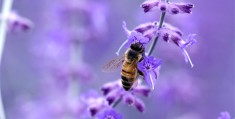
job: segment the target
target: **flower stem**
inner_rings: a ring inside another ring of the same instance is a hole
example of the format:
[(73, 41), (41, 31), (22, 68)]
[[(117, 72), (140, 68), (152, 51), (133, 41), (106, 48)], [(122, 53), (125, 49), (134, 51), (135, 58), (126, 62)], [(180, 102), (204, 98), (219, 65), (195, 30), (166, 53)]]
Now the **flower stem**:
[[(13, 0), (3, 0), (2, 11), (1, 16), (2, 14), (2, 19), (0, 25), (0, 63), (1, 65), (2, 56), (5, 42), (7, 30), (7, 22), (8, 24), (7, 18), (11, 11), (12, 3), (13, 5)], [(1, 85), (0, 87), (0, 119), (5, 119), (5, 115), (3, 105), (2, 98), (1, 89)]]
[[(82, 52), (83, 48), (82, 45), (84, 44), (80, 43), (76, 43), (72, 42), (71, 47), (70, 62), (70, 64), (69, 64), (71, 68), (77, 67), (77, 66), (82, 64), (83, 63), (82, 56), (83, 50)], [(79, 86), (80, 88), (77, 77), (78, 76), (72, 75), (71, 74), (70, 78), (69, 82), (70, 81), (68, 92), (70, 97), (75, 97), (79, 95)]]
[(121, 96), (112, 106), (114, 108), (121, 102), (122, 98)]
[[(151, 55), (159, 38), (159, 35), (156, 35), (153, 42), (150, 47), (147, 53), (147, 56)], [(166, 12), (162, 12), (162, 14), (161, 14), (159, 23), (158, 30), (161, 29), (163, 24)], [(167, 4), (169, 0), (166, 0)]]

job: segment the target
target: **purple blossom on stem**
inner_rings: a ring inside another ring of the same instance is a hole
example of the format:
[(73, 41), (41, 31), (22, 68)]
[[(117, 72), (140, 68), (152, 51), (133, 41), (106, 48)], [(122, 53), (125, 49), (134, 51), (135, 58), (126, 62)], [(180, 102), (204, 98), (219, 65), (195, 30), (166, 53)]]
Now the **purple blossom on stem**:
[(122, 119), (122, 115), (118, 114), (115, 110), (111, 109), (107, 109), (109, 110), (105, 110), (102, 114), (98, 115), (98, 119)]
[(219, 117), (216, 119), (231, 119), (230, 114), (227, 112), (221, 112)]
[(154, 86), (156, 82), (156, 80), (158, 76), (159, 67), (161, 63), (161, 60), (158, 59), (152, 56), (148, 56), (146, 57), (139, 63), (138, 64), (138, 68), (144, 75), (144, 79), (149, 86), (150, 86), (153, 91), (154, 87)]
[(34, 26), (33, 25), (32, 21), (31, 21), (28, 19), (19, 15), (14, 11), (13, 11), (5, 18), (3, 18), (5, 17), (1, 15), (0, 18), (1, 21), (4, 19), (7, 19), (8, 23), (8, 27), (10, 31), (15, 31), (20, 30), (25, 31), (30, 29)]
[(179, 46), (185, 58), (185, 61), (190, 63), (191, 67), (193, 67), (193, 64), (186, 50), (184, 49), (187, 47), (192, 45), (197, 42), (196, 41), (194, 38), (195, 34), (190, 34), (186, 40), (183, 40), (181, 31), (174, 27), (168, 24), (164, 24), (163, 26), (158, 32), (160, 36), (163, 40), (167, 42), (171, 41), (177, 45), (178, 46)]
[[(70, 34), (77, 38), (76, 39), (77, 41), (78, 42), (82, 42), (90, 40), (104, 39), (102, 38), (106, 33), (107, 31), (107, 16), (108, 14), (107, 5), (104, 3), (99, 2), (95, 1), (88, 0), (84, 1), (70, 0), (62, 0), (62, 3), (59, 10), (58, 9), (59, 16), (63, 23), (64, 22), (70, 22), (69, 20), (75, 18), (72, 16), (78, 16), (78, 18), (83, 18), (78, 20), (79, 26)], [(92, 8), (94, 9), (89, 9)]]
[(148, 38), (143, 35), (142, 33), (135, 30), (131, 31), (127, 29), (126, 24), (127, 23), (123, 22), (123, 28), (127, 36), (127, 40), (122, 44), (116, 53), (118, 56), (119, 54), (119, 53), (122, 48), (123, 47), (125, 46), (129, 48), (131, 44), (135, 43), (139, 43), (143, 45), (146, 45), (151, 39)]
[(143, 112), (144, 112), (145, 108), (145, 106), (142, 100), (136, 97), (136, 95), (141, 95), (147, 97), (151, 91), (152, 90), (147, 87), (142, 85), (138, 85), (137, 87), (131, 88), (133, 89), (129, 91), (125, 91), (122, 86), (121, 81), (122, 80), (116, 81), (108, 83), (103, 85), (101, 89), (103, 93), (106, 98), (106, 99), (109, 103), (109, 105), (112, 105), (116, 103), (120, 100), (124, 102), (126, 104), (135, 107), (138, 111)]
[(164, 1), (158, 0), (149, 0), (147, 1), (143, 3), (142, 3), (141, 7), (143, 8), (145, 13), (150, 11), (154, 8), (158, 8), (161, 12), (167, 12), (171, 14), (187, 13), (189, 14), (193, 12), (192, 11), (191, 9), (195, 6), (193, 4), (183, 3), (168, 3)]

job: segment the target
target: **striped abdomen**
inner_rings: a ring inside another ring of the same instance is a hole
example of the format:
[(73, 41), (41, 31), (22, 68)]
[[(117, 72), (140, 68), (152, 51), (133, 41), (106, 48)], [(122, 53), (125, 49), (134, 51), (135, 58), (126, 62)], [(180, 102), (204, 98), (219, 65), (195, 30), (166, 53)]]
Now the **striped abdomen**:
[(127, 60), (125, 60), (123, 64), (122, 69), (121, 75), (123, 88), (127, 91), (130, 90), (135, 81), (137, 77), (137, 72), (138, 74), (137, 70), (138, 72), (136, 65), (138, 64), (131, 62), (130, 62)]

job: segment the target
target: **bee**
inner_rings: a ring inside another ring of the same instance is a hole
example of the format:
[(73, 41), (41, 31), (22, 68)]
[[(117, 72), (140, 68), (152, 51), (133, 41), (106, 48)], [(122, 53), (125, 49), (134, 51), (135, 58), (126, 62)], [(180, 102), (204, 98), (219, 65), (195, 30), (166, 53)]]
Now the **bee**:
[(136, 81), (139, 75), (142, 75), (143, 77), (143, 73), (140, 71), (139, 71), (137, 66), (138, 62), (141, 62), (144, 58), (145, 49), (143, 45), (139, 43), (134, 43), (130, 45), (130, 46), (125, 53), (125, 55), (117, 58), (110, 61), (105, 65), (104, 64), (103, 71), (106, 72), (115, 71), (118, 67), (122, 65), (121, 72), (122, 85), (125, 90), (127, 91), (131, 89), (133, 85)]

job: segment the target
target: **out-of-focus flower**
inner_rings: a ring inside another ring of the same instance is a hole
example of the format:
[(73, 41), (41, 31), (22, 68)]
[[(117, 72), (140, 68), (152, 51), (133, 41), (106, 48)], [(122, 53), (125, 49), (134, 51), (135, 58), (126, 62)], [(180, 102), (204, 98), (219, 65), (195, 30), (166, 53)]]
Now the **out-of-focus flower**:
[(19, 110), (20, 108), (20, 114), (18, 118), (31, 119), (42, 119), (40, 118), (47, 119), (53, 119), (51, 118), (61, 119), (66, 116), (68, 116), (74, 118), (78, 117), (82, 117), (84, 114), (85, 109), (83, 103), (80, 102), (78, 98), (68, 98), (68, 96), (63, 95), (57, 96), (59, 95), (54, 95), (54, 97), (45, 98), (32, 101), (29, 101), (25, 100), (25, 101), (20, 103)]
[[(72, 40), (76, 40), (79, 42), (83, 42), (89, 40), (103, 39), (104, 38), (100, 38), (107, 32), (107, 5), (106, 7), (105, 3), (100, 3), (95, 1), (87, 0), (83, 1), (71, 0), (62, 0), (62, 2), (58, 5), (60, 5), (58, 11), (60, 19), (66, 24), (63, 25), (71, 25), (72, 27), (77, 26), (75, 29), (72, 29), (73, 36), (77, 38)], [(70, 21), (75, 21), (73, 20), (77, 19), (77, 22), (72, 22)]]
[(15, 11), (11, 11), (9, 15), (8, 16), (4, 16), (0, 15), (0, 20), (5, 19), (7, 19), (8, 25), (8, 30), (11, 31), (26, 31), (32, 28), (33, 26), (33, 22), (30, 20), (17, 14)]
[(193, 12), (190, 10), (194, 7), (193, 4), (183, 3), (166, 3), (165, 1), (157, 0), (149, 0), (143, 3), (142, 4), (141, 6), (144, 10), (144, 12), (148, 12), (152, 10), (153, 8), (157, 8), (161, 11), (163, 12), (167, 12), (171, 14), (185, 13), (189, 13)]
[[(110, 105), (115, 104), (118, 100), (122, 100), (125, 104), (130, 105), (136, 108), (138, 111), (143, 112), (144, 112), (145, 108), (145, 106), (142, 100), (136, 97), (136, 95), (141, 95), (147, 97), (151, 91), (152, 90), (147, 87), (142, 85), (138, 85), (137, 87), (133, 87), (130, 91), (125, 91), (122, 86), (121, 81), (122, 80), (116, 81), (108, 83), (103, 85), (101, 89), (109, 104)], [(139, 80), (135, 81), (138, 82), (138, 81)]]
[(161, 60), (158, 59), (152, 56), (147, 56), (139, 63), (138, 64), (138, 69), (143, 73), (144, 77), (144, 79), (149, 86), (150, 86), (153, 91), (154, 87), (154, 86), (156, 82), (157, 76), (158, 78), (159, 67), (161, 63)]
[(91, 116), (95, 116), (99, 113), (105, 110), (106, 109), (110, 108), (110, 105), (109, 107), (108, 103), (105, 98), (98, 95), (97, 92), (93, 91), (88, 92), (87, 94), (80, 96), (80, 98), (84, 105), (85, 103), (86, 107), (86, 110), (88, 110)]
[(231, 119), (230, 114), (227, 112), (221, 112), (219, 117), (216, 119)]
[(98, 119), (122, 119), (122, 115), (118, 114), (115, 110), (111, 109), (107, 109), (109, 110), (105, 110), (102, 114), (98, 115)]
[(202, 119), (202, 117), (198, 114), (194, 112), (189, 112), (191, 113), (187, 113), (177, 117), (176, 117), (172, 119)]
[[(158, 84), (158, 96), (162, 98), (165, 101), (173, 102), (174, 101), (178, 101), (183, 102), (189, 104), (200, 98), (200, 93), (199, 86), (196, 79), (190, 75), (183, 71), (178, 71), (168, 77), (161, 77), (162, 80), (159, 80)], [(171, 72), (170, 70), (169, 72)]]
[(88, 82), (92, 80), (94, 76), (94, 74), (91, 67), (87, 64), (85, 63), (81, 63), (83, 64), (73, 66), (69, 65), (70, 66), (64, 66), (58, 67), (52, 71), (52, 74), (54, 74), (56, 81), (57, 79), (58, 84), (64, 87), (65, 88), (69, 86), (69, 84), (71, 77), (76, 80), (78, 80), (81, 82), (79, 83), (84, 83)]

